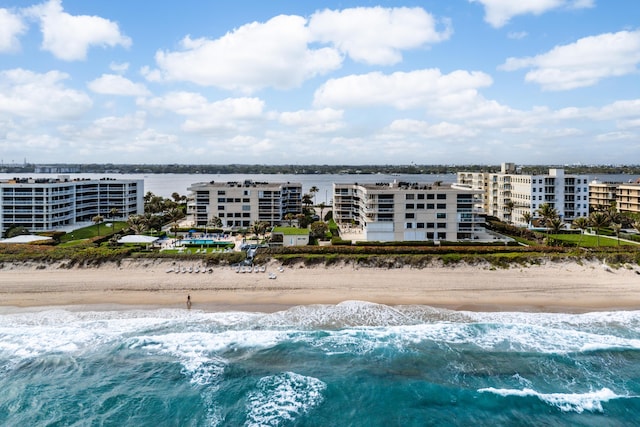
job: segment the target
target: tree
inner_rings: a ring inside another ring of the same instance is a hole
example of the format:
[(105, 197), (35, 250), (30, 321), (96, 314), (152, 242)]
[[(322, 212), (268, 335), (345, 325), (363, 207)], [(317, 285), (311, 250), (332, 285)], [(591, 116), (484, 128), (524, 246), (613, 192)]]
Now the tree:
[(622, 224), (618, 223), (614, 223), (610, 225), (612, 229), (616, 235), (617, 239), (617, 244), (619, 247), (620, 243), (620, 235), (622, 228)]
[(549, 220), (549, 227), (553, 232), (555, 234), (559, 234), (560, 231), (564, 225), (564, 223), (561, 218), (557, 217), (556, 217)]
[(313, 196), (310, 194), (304, 194), (302, 197), (302, 203), (304, 207), (303, 211), (305, 212), (303, 213), (309, 213), (310, 211), (311, 206), (313, 206)]
[(584, 232), (589, 226), (589, 220), (585, 217), (578, 217), (572, 222), (571, 227), (575, 229), (580, 229), (581, 233), (581, 236), (578, 242), (578, 246), (580, 245)]
[(208, 226), (212, 226), (211, 227), (220, 229), (223, 226), (222, 221), (219, 217), (215, 216), (212, 216), (207, 223)]
[(312, 237), (319, 238), (323, 238), (325, 237), (327, 232), (328, 232), (328, 227), (326, 223), (322, 221), (317, 221), (310, 224), (310, 234)]
[(167, 212), (166, 216), (170, 222), (174, 224), (174, 233), (177, 233), (178, 227), (178, 223), (185, 215), (183, 211), (183, 210), (176, 206), (172, 208)]
[(289, 212), (284, 217), (285, 220), (289, 222), (288, 223), (290, 227), (292, 226), (292, 222), (295, 218), (295, 216), (293, 213)]
[(147, 220), (144, 216), (138, 215), (132, 215), (127, 219), (127, 223), (131, 231), (132, 231), (136, 234), (141, 234), (147, 231), (149, 224)]
[(532, 214), (529, 212), (527, 211), (522, 214), (522, 221), (526, 222), (528, 228), (531, 223), (532, 217)]
[(310, 188), (309, 192), (311, 195), (313, 200), (313, 204), (315, 204), (315, 197), (319, 189), (318, 187), (314, 185)]
[(591, 213), (589, 217), (589, 222), (591, 226), (595, 229), (597, 238), (597, 245), (599, 248), (599, 240), (600, 230), (605, 227), (609, 224), (609, 218), (605, 213), (596, 211)]
[(110, 215), (112, 219), (116, 217), (116, 216), (119, 212), (119, 209), (115, 207), (113, 207), (110, 211)]
[(256, 235), (259, 241), (262, 234), (262, 236), (266, 235), (267, 229), (268, 231), (269, 224), (265, 222), (255, 221), (251, 227), (251, 229), (252, 233)]
[(328, 206), (323, 202), (322, 201), (319, 205), (318, 203), (318, 207), (320, 210), (320, 220), (324, 220), (324, 208), (325, 210)]
[(97, 226), (97, 233), (99, 237), (100, 235), (100, 223), (104, 221), (104, 217), (98, 214), (92, 218), (92, 220)]
[(547, 233), (547, 238), (549, 233), (550, 222), (558, 217), (558, 212), (554, 207), (547, 203), (542, 203), (539, 207), (537, 211), (538, 215), (542, 218), (542, 221), (546, 229)]

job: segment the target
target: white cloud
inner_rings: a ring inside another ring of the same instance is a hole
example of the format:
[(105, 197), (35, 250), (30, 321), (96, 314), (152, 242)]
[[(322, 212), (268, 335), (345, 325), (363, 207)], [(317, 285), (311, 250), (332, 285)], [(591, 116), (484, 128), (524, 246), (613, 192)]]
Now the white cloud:
[(441, 122), (433, 125), (423, 121), (408, 119), (394, 120), (388, 127), (388, 131), (407, 134), (416, 134), (423, 138), (433, 139), (434, 138), (454, 138), (452, 139), (468, 138), (476, 136), (478, 132), (470, 127), (448, 122)]
[(35, 73), (31, 71), (20, 69), (0, 71), (0, 114), (14, 115), (36, 120), (61, 119), (69, 119), (76, 118), (86, 112), (92, 105), (92, 101), (85, 93), (64, 87), (62, 81), (67, 79), (69, 75), (56, 71), (52, 71), (42, 74)]
[(18, 37), (26, 32), (27, 27), (26, 26), (20, 17), (12, 13), (6, 9), (0, 8), (0, 52), (12, 52), (19, 49), (20, 45)]
[(514, 40), (518, 40), (526, 38), (528, 35), (529, 34), (525, 31), (522, 31), (518, 32), (509, 32), (507, 35), (508, 38)]
[(151, 94), (144, 85), (140, 83), (135, 83), (126, 78), (119, 75), (109, 74), (103, 74), (102, 76), (88, 83), (89, 88), (94, 92), (101, 94), (128, 96), (145, 96)]
[(637, 65), (640, 61), (640, 31), (623, 31), (582, 38), (574, 43), (555, 47), (549, 52), (534, 57), (510, 58), (499, 68), (507, 71), (511, 71), (523, 68), (534, 68), (525, 75), (526, 81), (537, 83), (547, 90), (565, 90), (594, 85), (604, 78), (629, 74), (637, 71)]
[(328, 108), (317, 110), (303, 110), (292, 112), (284, 112), (279, 115), (279, 122), (287, 126), (296, 127), (300, 131), (312, 133), (323, 133), (336, 131), (344, 127), (343, 116), (343, 111)]
[(481, 3), (485, 9), (485, 21), (495, 28), (499, 28), (505, 25), (515, 16), (527, 14), (539, 15), (554, 9), (562, 8), (575, 9), (590, 8), (594, 6), (594, 0), (468, 0), (471, 2)]
[(173, 52), (160, 51), (156, 53), (157, 70), (142, 69), (149, 80), (187, 81), (204, 86), (213, 86), (250, 93), (265, 87), (272, 87), (286, 89), (299, 86), (307, 79), (339, 68), (342, 58), (336, 50), (331, 48), (308, 49), (309, 33), (303, 17), (279, 15), (264, 23), (255, 22), (241, 27), (216, 40), (184, 38), (182, 42), (182, 50)]
[(402, 60), (401, 50), (418, 48), (429, 43), (437, 43), (449, 38), (453, 32), (449, 20), (443, 20), (444, 27), (441, 32), (436, 29), (437, 23), (434, 17), (420, 8), (389, 8), (375, 7), (373, 8), (352, 8), (339, 11), (327, 10), (317, 12), (310, 17), (309, 26), (313, 39), (325, 43), (331, 43), (354, 60), (372, 64), (389, 65), (397, 63)]
[(355, 75), (329, 80), (316, 91), (314, 97), (314, 105), (319, 106), (330, 106), (336, 108), (350, 107), (389, 106), (402, 110), (416, 108), (443, 108), (450, 109), (452, 105), (458, 106), (471, 103), (476, 104), (478, 97), (477, 88), (491, 86), (492, 80), (490, 76), (481, 72), (456, 71), (443, 75), (438, 69), (427, 69), (408, 72), (398, 72), (388, 75), (376, 72), (362, 75)]
[(116, 73), (121, 74), (125, 73), (129, 68), (129, 63), (117, 63), (114, 62), (110, 63), (109, 67), (112, 71)]
[(50, 52), (58, 58), (66, 61), (85, 60), (89, 46), (108, 46), (112, 47), (120, 45), (126, 48), (131, 45), (131, 39), (121, 34), (117, 23), (108, 20), (101, 17), (82, 15), (74, 16), (64, 12), (62, 7), (61, 0), (49, 0), (49, 2), (34, 6), (26, 10), (27, 14), (40, 20), (41, 30), (43, 34), (42, 48)]
[(228, 98), (220, 101), (210, 102), (202, 95), (190, 92), (174, 92), (162, 97), (139, 100), (138, 105), (152, 110), (169, 111), (187, 117), (182, 129), (189, 132), (205, 132), (213, 130), (240, 130), (243, 124), (254, 122), (264, 119), (264, 101), (258, 98)]

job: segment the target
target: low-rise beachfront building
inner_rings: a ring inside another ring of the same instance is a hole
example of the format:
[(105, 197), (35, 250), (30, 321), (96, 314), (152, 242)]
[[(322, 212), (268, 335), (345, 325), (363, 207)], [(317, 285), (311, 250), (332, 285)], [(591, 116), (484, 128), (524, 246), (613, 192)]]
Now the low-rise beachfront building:
[(0, 228), (3, 234), (11, 226), (22, 226), (33, 232), (71, 229), (75, 226), (90, 223), (95, 216), (99, 215), (106, 219), (123, 219), (135, 214), (142, 214), (144, 210), (144, 181), (132, 179), (70, 179), (67, 175), (56, 178), (20, 178), (0, 180)]
[(281, 226), (283, 227), (274, 227), (271, 233), (271, 237), (270, 246), (275, 247), (280, 247), (303, 246), (308, 245), (310, 241), (310, 236), (309, 229), (306, 228), (290, 227)]
[(640, 183), (622, 183), (617, 187), (616, 198), (616, 205), (619, 212), (624, 212), (640, 214)]
[(587, 217), (589, 213), (589, 179), (587, 175), (581, 175), (565, 174), (564, 169), (549, 169), (548, 173), (536, 175), (528, 174), (522, 174), (513, 163), (502, 163), (500, 173), (478, 172), (464, 172), (458, 173), (458, 182), (470, 185), (475, 189), (483, 190), (484, 196), (484, 207), (487, 214), (509, 223), (520, 226), (531, 226), (526, 217), (539, 218), (538, 212), (539, 206), (545, 203), (556, 209), (561, 219), (567, 223), (579, 217)]
[(482, 191), (466, 186), (454, 184), (439, 184), (396, 182), (388, 183), (363, 184), (353, 183), (343, 184), (333, 183), (333, 218), (341, 229), (346, 230), (354, 228), (362, 232), (365, 241), (440, 241), (476, 240), (485, 232), (481, 206)]
[(280, 224), (288, 213), (295, 215), (302, 213), (302, 183), (277, 183), (257, 182), (249, 180), (239, 182), (202, 182), (192, 184), (188, 189), (191, 195), (187, 213), (193, 217), (194, 226), (203, 227), (209, 225), (214, 217), (219, 218), (225, 228), (237, 229), (250, 227), (254, 222), (265, 222), (272, 226)]

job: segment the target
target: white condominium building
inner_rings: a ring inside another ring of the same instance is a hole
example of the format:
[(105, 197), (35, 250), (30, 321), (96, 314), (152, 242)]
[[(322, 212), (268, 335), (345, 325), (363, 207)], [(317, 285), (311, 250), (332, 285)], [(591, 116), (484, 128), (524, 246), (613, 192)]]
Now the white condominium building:
[(569, 222), (578, 217), (587, 217), (589, 213), (589, 179), (587, 175), (566, 175), (563, 169), (549, 169), (548, 174), (538, 175), (530, 175), (518, 173), (513, 163), (502, 163), (501, 173), (475, 172), (458, 172), (458, 183), (470, 185), (474, 188), (484, 190), (484, 207), (487, 214), (506, 222), (521, 226), (529, 226), (526, 220), (527, 214), (534, 218), (539, 218), (537, 211), (542, 204), (546, 203), (556, 209), (559, 215), (564, 221)]
[(191, 201), (189, 205), (189, 214), (193, 216), (195, 226), (207, 226), (215, 216), (221, 219), (223, 227), (236, 229), (249, 227), (255, 222), (266, 222), (273, 226), (279, 224), (284, 221), (284, 217), (289, 213), (296, 215), (302, 213), (302, 185), (298, 183), (278, 183), (256, 182), (247, 180), (240, 182), (204, 182), (192, 184), (188, 189), (191, 193)]
[(113, 217), (122, 219), (134, 214), (142, 214), (144, 210), (144, 180), (102, 179), (80, 179), (72, 180), (65, 176), (54, 178), (21, 178), (0, 180), (0, 226), (3, 234), (11, 226), (22, 226), (33, 232), (57, 230), (71, 228), (76, 224), (90, 222), (95, 216), (100, 215), (107, 219)]
[(342, 227), (352, 226), (361, 228), (367, 241), (417, 241), (440, 240), (454, 241), (478, 238), (479, 234), (484, 232), (484, 220), (480, 215), (481, 191), (472, 189), (468, 186), (452, 184), (436, 184), (393, 182), (372, 184), (333, 184), (333, 216), (338, 225)]

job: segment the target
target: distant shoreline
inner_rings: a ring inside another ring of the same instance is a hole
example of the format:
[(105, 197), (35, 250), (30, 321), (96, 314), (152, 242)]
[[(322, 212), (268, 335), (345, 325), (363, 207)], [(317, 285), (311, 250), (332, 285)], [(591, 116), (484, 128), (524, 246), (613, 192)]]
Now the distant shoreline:
[[(100, 267), (62, 268), (57, 264), (45, 266), (37, 263), (5, 263), (0, 271), (0, 307), (93, 307), (97, 309), (148, 307), (186, 308), (186, 297), (190, 294), (194, 309), (209, 311), (274, 311), (295, 305), (334, 304), (349, 300), (358, 300), (389, 305), (427, 305), (458, 310), (493, 311), (574, 312), (640, 309), (640, 274), (637, 266), (623, 266), (614, 270), (594, 261), (564, 261), (499, 269), (487, 265), (475, 266), (460, 264), (453, 267), (397, 268), (391, 269), (356, 267), (350, 265), (305, 267), (301, 264), (283, 268), (274, 261), (268, 264), (265, 272), (239, 273), (232, 267), (216, 267), (203, 273), (198, 261), (182, 262), (160, 259), (123, 260), (120, 264), (108, 263)], [(166, 272), (172, 270), (185, 270), (190, 266), (193, 272)], [(277, 277), (270, 280), (269, 272)]]

